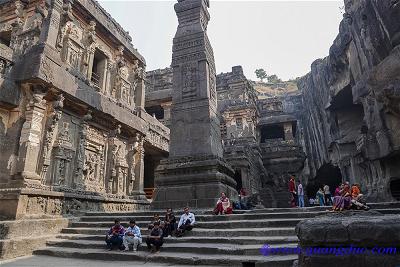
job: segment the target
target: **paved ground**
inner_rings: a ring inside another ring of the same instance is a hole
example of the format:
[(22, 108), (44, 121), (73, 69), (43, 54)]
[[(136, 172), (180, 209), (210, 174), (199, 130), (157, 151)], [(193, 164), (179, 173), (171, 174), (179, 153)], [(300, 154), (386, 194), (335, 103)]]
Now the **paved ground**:
[[(79, 266), (90, 267), (130, 267), (134, 266), (155, 267), (162, 267), (175, 266), (169, 264), (147, 263), (142, 262), (126, 261), (111, 261), (75, 259), (44, 256), (31, 256), (27, 257), (23, 257), (15, 260), (0, 261), (0, 267), (48, 267), (52, 266), (63, 267), (75, 267)], [(190, 266), (179, 265), (179, 267), (188, 267)], [(200, 265), (196, 267), (201, 267)]]

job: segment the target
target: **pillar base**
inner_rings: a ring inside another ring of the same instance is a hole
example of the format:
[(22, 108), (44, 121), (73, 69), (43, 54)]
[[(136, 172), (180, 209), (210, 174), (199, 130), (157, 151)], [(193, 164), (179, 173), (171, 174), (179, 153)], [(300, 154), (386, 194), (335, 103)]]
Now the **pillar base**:
[(194, 208), (211, 208), (215, 207), (216, 203), (222, 192), (225, 192), (230, 199), (234, 200), (237, 198), (236, 183), (233, 177), (234, 172), (223, 160), (214, 156), (206, 157), (190, 157), (170, 159), (162, 161), (160, 165), (157, 169), (156, 182), (156, 189), (154, 199), (152, 203), (152, 208), (159, 209), (172, 208), (177, 209), (187, 206)]

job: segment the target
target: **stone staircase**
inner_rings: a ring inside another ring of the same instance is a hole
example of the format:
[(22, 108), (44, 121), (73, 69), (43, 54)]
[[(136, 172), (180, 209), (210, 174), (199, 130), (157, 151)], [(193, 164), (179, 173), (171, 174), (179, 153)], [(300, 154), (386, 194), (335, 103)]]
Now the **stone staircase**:
[[(297, 255), (282, 255), (264, 256), (260, 254), (260, 249), (264, 244), (268, 244), (272, 247), (296, 247), (298, 240), (295, 234), (295, 226), (301, 220), (325, 214), (327, 207), (312, 207), (300, 209), (276, 208), (247, 211), (241, 211), (228, 216), (215, 216), (206, 211), (196, 211), (197, 227), (182, 238), (165, 238), (161, 252), (157, 254), (149, 254), (144, 243), (137, 253), (114, 251), (110, 252), (105, 249), (104, 235), (113, 222), (114, 218), (119, 218), (125, 227), (130, 219), (135, 219), (142, 230), (142, 235), (147, 235), (148, 231), (146, 228), (154, 213), (164, 213), (160, 211), (140, 211), (132, 213), (88, 213), (81, 217), (77, 221), (71, 222), (69, 227), (64, 229), (57, 237), (47, 242), (47, 247), (33, 252), (37, 255), (46, 255), (63, 257), (105, 260), (156, 262), (168, 263), (173, 266), (181, 264), (192, 265), (206, 265), (217, 266), (221, 265), (240, 266), (256, 266), (287, 267), (292, 266), (293, 261), (297, 259)], [(400, 203), (381, 203), (371, 204), (372, 208), (385, 214), (400, 214)]]

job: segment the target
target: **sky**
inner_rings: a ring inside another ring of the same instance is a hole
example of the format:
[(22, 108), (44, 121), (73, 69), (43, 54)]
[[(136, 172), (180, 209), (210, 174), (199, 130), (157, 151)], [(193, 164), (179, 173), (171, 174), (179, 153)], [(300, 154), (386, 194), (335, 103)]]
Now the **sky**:
[[(257, 80), (254, 71), (258, 68), (264, 68), (269, 75), (274, 74), (284, 80), (302, 76), (309, 72), (311, 63), (318, 58), (322, 58), (328, 55), (329, 49), (338, 33), (339, 25), (343, 15), (343, 0), (295, 1), (246, 1), (210, 0), (210, 11), (211, 18), (208, 28), (208, 35), (214, 51), (217, 73), (231, 71), (232, 66), (241, 65), (247, 78)], [(99, 0), (100, 3), (123, 28), (129, 32), (133, 39), (133, 45), (146, 58), (147, 71), (170, 66), (172, 55), (172, 40), (175, 34), (178, 23), (173, 6), (178, 1), (166, 0), (161, 1), (113, 0)]]

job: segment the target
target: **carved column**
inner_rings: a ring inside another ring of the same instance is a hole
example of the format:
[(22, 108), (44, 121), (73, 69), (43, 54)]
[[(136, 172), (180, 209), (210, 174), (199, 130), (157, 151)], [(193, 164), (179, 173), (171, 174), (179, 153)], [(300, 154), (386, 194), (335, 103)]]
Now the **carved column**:
[(144, 79), (145, 73), (145, 68), (143, 67), (139, 67), (137, 71), (138, 72), (137, 77), (138, 77), (136, 89), (135, 102), (136, 107), (138, 107), (144, 109), (145, 103), (145, 83)]
[(50, 45), (55, 48), (57, 47), (57, 40), (59, 31), (61, 15), (63, 6), (63, 0), (51, 0), (51, 4), (49, 13), (46, 19), (43, 24), (43, 26), (40, 37), (40, 43), (46, 43)]
[(112, 86), (111, 83), (111, 79), (113, 68), (114, 63), (110, 60), (108, 60), (107, 65), (106, 64), (107, 68), (105, 81), (105, 85), (103, 89), (103, 94), (109, 96), (107, 95), (111, 95)]
[(137, 199), (147, 200), (145, 195), (144, 188), (144, 156), (145, 152), (144, 147), (144, 137), (142, 136), (138, 136), (138, 144), (136, 161), (135, 172), (134, 190), (131, 192), (131, 196), (134, 196), (136, 200)]
[(21, 179), (24, 185), (31, 184), (41, 185), (41, 179), (37, 171), (40, 157), (40, 153), (41, 147), (40, 147), (43, 128), (42, 126), (46, 108), (46, 102), (44, 99), (45, 94), (40, 87), (36, 87), (31, 94), (29, 102), (27, 105), (25, 113), (25, 121), (21, 131), (20, 144), (17, 168), (17, 179)]
[(139, 134), (136, 134), (135, 137), (131, 138), (128, 145), (129, 146), (128, 155), (128, 191), (128, 195), (131, 195), (135, 189), (135, 185), (136, 175), (135, 171), (136, 165), (136, 155), (138, 151), (139, 145)]
[(88, 113), (82, 118), (81, 127), (79, 133), (79, 138), (77, 151), (77, 155), (75, 175), (73, 183), (73, 187), (79, 189), (84, 189), (84, 184), (83, 173), (85, 158), (85, 149), (86, 139), (87, 135), (88, 123), (92, 118), (91, 112), (89, 110)]
[(161, 104), (162, 109), (163, 107), (164, 113), (164, 117), (163, 119), (166, 126), (169, 126), (170, 125), (171, 115), (171, 109), (172, 103), (163, 103), (165, 104)]
[(45, 137), (44, 140), (42, 156), (43, 162), (41, 172), (41, 179), (43, 184), (46, 184), (48, 167), (49, 167), (51, 161), (51, 157), (54, 141), (54, 137), (58, 129), (58, 123), (61, 118), (64, 98), (62, 94), (57, 97), (57, 100), (53, 102), (53, 111), (47, 120)]

